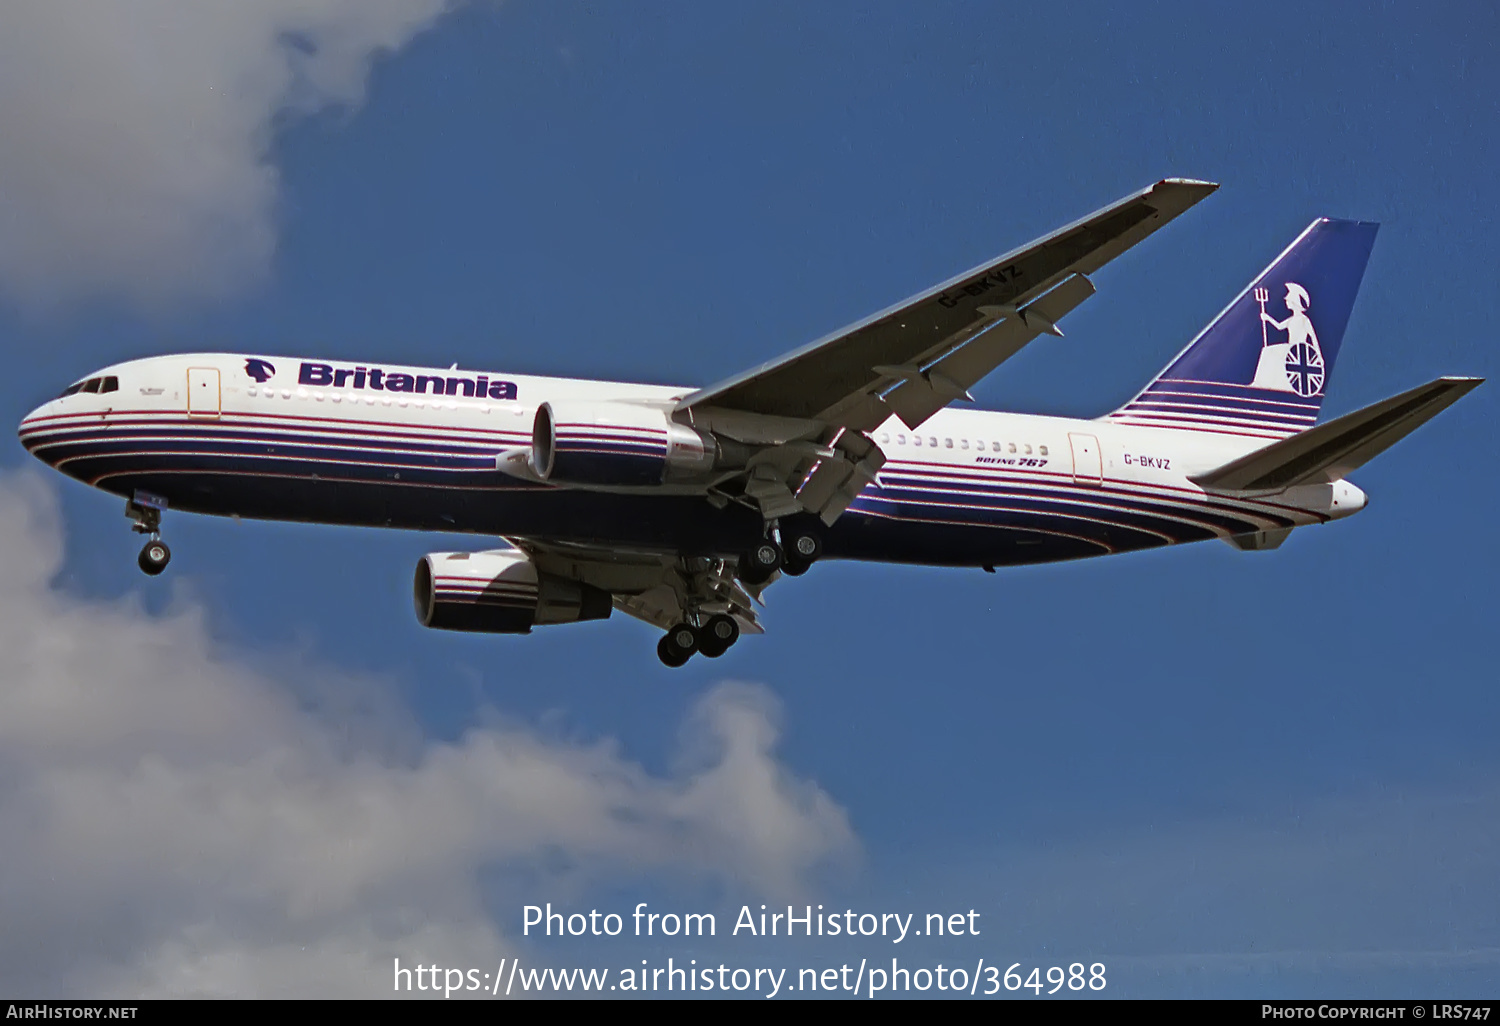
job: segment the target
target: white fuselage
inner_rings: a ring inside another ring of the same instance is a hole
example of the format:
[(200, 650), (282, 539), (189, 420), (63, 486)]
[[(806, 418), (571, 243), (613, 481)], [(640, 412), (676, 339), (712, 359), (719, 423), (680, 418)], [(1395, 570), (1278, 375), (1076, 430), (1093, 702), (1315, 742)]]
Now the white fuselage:
[[(623, 402), (670, 407), (691, 388), (228, 354), (186, 354), (138, 360), (102, 369), (86, 381), (116, 382), (112, 390), (80, 390), (39, 406), (19, 427), (22, 441), (37, 457), (86, 483), (126, 497), (145, 492), (175, 509), (259, 518), (400, 527), (599, 543), (700, 555), (734, 554), (762, 528), (754, 511), (667, 489), (605, 492), (525, 481), (499, 467), (501, 457), (531, 445), (534, 416), (542, 402)], [(912, 431), (893, 417), (871, 434), (888, 459), (875, 480), (828, 532), (827, 556), (958, 565), (1005, 565), (1096, 555), (1214, 537), (1225, 538), (1324, 522), (1362, 509), (1365, 496), (1349, 483), (1306, 486), (1257, 497), (1210, 494), (1188, 478), (1267, 444), (1257, 432), (1199, 431), (965, 409), (945, 409)]]

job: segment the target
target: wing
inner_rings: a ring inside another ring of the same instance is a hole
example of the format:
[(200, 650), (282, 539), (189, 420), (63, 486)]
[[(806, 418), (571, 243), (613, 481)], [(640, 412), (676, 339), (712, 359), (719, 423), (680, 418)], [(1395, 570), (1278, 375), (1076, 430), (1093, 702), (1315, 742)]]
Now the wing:
[(1168, 178), (1087, 217), (776, 360), (682, 398), (677, 408), (705, 421), (738, 413), (804, 420), (853, 431), (870, 431), (894, 413), (913, 428), (954, 399), (968, 399), (968, 389), (1040, 333), (1060, 334), (1055, 322), (1095, 291), (1086, 277), (1218, 188), (1212, 183)]
[(767, 584), (751, 588), (736, 579), (731, 561), (682, 557), (661, 553), (508, 537), (507, 542), (526, 553), (543, 573), (591, 585), (614, 594), (615, 608), (664, 630), (689, 619), (690, 610), (707, 615), (722, 613), (735, 617), (743, 634), (764, 633), (753, 608)]

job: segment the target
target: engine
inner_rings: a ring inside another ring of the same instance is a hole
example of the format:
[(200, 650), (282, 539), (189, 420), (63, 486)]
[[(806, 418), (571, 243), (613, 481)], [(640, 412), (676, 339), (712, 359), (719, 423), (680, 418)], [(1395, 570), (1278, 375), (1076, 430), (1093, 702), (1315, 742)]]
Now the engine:
[(504, 550), (469, 553), (431, 553), (418, 562), (414, 582), (414, 598), (418, 620), (427, 628), (494, 633), (528, 633), (533, 626), (605, 619), (612, 612), (612, 596), (606, 591), (584, 584), (539, 573), (535, 565), (523, 553)]
[(720, 445), (712, 436), (671, 420), (663, 409), (617, 402), (549, 402), (541, 405), (534, 420), (531, 468), (542, 479), (561, 484), (603, 487), (632, 487), (649, 486), (699, 477), (726, 463)]

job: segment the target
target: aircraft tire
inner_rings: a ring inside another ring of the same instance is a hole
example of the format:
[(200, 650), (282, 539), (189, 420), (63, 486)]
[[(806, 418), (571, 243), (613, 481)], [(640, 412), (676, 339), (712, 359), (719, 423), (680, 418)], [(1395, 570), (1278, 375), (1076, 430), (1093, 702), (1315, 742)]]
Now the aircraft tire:
[(699, 648), (698, 633), (690, 624), (680, 623), (669, 629), (658, 646), (658, 655), (666, 665), (675, 667), (684, 665)]
[(170, 561), (171, 555), (170, 550), (166, 544), (158, 540), (152, 540), (147, 543), (140, 552), (138, 559), (138, 564), (141, 570), (148, 575), (153, 576), (161, 574), (166, 568)]
[(765, 539), (741, 557), (738, 568), (740, 579), (749, 584), (759, 584), (766, 581), (781, 568), (784, 561), (783, 551), (777, 543), (769, 539)]
[(699, 631), (698, 649), (705, 657), (714, 658), (721, 656), (738, 640), (740, 633), (739, 625), (734, 618), (724, 614), (718, 614), (709, 619)]
[(781, 528), (782, 539), (787, 561), (809, 566), (822, 556), (823, 543), (820, 531), (821, 522), (817, 522), (817, 526), (812, 526), (816, 518), (800, 518), (791, 524), (783, 524)]
[(690, 654), (681, 653), (671, 643), (670, 635), (664, 635), (660, 640), (657, 647), (657, 654), (662, 663), (671, 668), (678, 668), (686, 663)]

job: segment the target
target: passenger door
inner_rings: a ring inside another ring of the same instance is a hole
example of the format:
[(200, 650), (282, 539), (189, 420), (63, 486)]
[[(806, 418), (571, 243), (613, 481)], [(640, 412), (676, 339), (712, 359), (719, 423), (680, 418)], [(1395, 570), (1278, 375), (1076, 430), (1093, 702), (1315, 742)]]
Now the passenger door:
[(216, 368), (188, 368), (188, 412), (190, 416), (213, 418), (219, 418), (221, 410), (220, 371)]
[(1069, 433), (1069, 438), (1072, 451), (1074, 480), (1078, 483), (1098, 486), (1102, 484), (1102, 457), (1098, 440), (1094, 435)]

